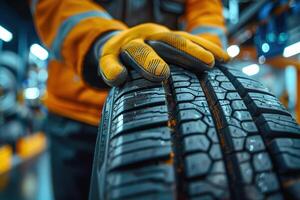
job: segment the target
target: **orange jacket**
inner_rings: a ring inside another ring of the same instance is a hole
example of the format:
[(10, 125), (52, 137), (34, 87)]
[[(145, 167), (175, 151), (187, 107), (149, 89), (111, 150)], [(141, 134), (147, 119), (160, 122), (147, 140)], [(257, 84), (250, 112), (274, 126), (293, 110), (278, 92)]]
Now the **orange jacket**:
[[(45, 97), (45, 103), (50, 111), (66, 117), (93, 125), (98, 125), (102, 108), (107, 94), (107, 90), (98, 90), (87, 85), (83, 80), (82, 75), (83, 63), (85, 56), (92, 45), (99, 36), (105, 32), (116, 30), (123, 30), (128, 27), (120, 21), (112, 19), (110, 16), (102, 7), (90, 0), (82, 0), (78, 1), (72, 0), (31, 0), (31, 8), (36, 28), (39, 36), (52, 55), (48, 67), (49, 76), (47, 84), (47, 94)], [(186, 30), (195, 34), (201, 35), (221, 45), (222, 32), (224, 36), (224, 20), (222, 14), (222, 6), (220, 0), (187, 0), (184, 19), (186, 23)]]

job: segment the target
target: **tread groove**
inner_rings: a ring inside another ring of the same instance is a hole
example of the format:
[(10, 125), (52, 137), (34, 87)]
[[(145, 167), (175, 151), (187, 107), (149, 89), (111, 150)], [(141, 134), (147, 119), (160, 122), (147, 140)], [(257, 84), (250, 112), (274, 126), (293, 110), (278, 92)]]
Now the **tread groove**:
[[(227, 156), (227, 163), (229, 167), (229, 180), (232, 180), (231, 184), (235, 185), (242, 184), (242, 190), (234, 190), (235, 194), (235, 198), (253, 199), (252, 193), (249, 193), (249, 189), (255, 191), (257, 196), (262, 198), (266, 198), (281, 191), (281, 186), (278, 187), (279, 179), (273, 168), (273, 165), (267, 152), (262, 153), (258, 153), (262, 146), (265, 150), (265, 144), (261, 137), (261, 143), (259, 148), (255, 147), (255, 154), (248, 154), (243, 144), (253, 137), (260, 137), (256, 126), (252, 117), (245, 119), (241, 118), (239, 119), (232, 115), (233, 111), (244, 112), (248, 112), (249, 108), (248, 109), (238, 91), (231, 80), (216, 67), (212, 72), (205, 74), (204, 80), (201, 81), (209, 100), (217, 102), (214, 106), (210, 107), (217, 122), (217, 126), (221, 137), (224, 137), (223, 141), (225, 155), (231, 150), (235, 152), (231, 157)], [(242, 155), (248, 155), (246, 160), (250, 161), (242, 164), (243, 160)], [(265, 177), (269, 177), (268, 180), (273, 180), (272, 184), (265, 181)], [(251, 170), (251, 176), (247, 175), (247, 170)], [(262, 188), (260, 184), (266, 184), (266, 189)], [(247, 122), (250, 126), (246, 127), (242, 125)], [(237, 150), (243, 150), (242, 153)]]
[(230, 193), (233, 194), (232, 197), (234, 199), (238, 199), (238, 197), (242, 197), (243, 199), (243, 195), (234, 188), (233, 179), (233, 177), (237, 177), (237, 175), (233, 173), (236, 170), (229, 170), (233, 168), (233, 164), (232, 164), (228, 161), (231, 159), (227, 158), (231, 155), (231, 153), (226, 155), (225, 151), (226, 152), (228, 148), (227, 149), (225, 139), (222, 135), (226, 134), (222, 129), (223, 118), (222, 120), (220, 114), (215, 111), (217, 110), (211, 109), (217, 105), (217, 100), (214, 100), (214, 98), (210, 91), (208, 91), (206, 80), (207, 80), (207, 74), (201, 74), (203, 75), (198, 75), (198, 78), (200, 82), (202, 88), (205, 94), (206, 98), (208, 104), (214, 120), (216, 125), (216, 129), (220, 140), (222, 151), (224, 158), (224, 162), (226, 167), (226, 171), (227, 171), (229, 175), (228, 178)]
[[(232, 83), (236, 88), (239, 87), (239, 86), (235, 79), (225, 68), (221, 66), (219, 69), (224, 73), (224, 75), (228, 77), (232, 82)], [(275, 169), (274, 171), (278, 180), (279, 180), (279, 176), (277, 166), (275, 161), (273, 157), (274, 156), (271, 156), (270, 150), (268, 147), (268, 145), (266, 145), (266, 149), (268, 153), (271, 160), (272, 164)], [(265, 130), (261, 130), (261, 126), (257, 123), (257, 115), (254, 115), (254, 114), (250, 108), (249, 104), (246, 103), (246, 105), (254, 121), (254, 122), (258, 128), (260, 132), (261, 133)], [(241, 96), (242, 99), (245, 103), (245, 99), (248, 93), (249, 92), (247, 92), (243, 94), (238, 90), (237, 91)], [(270, 142), (270, 140), (264, 136), (264, 134), (260, 134), (264, 137), (262, 137), (265, 144), (266, 144)], [(278, 181), (280, 186), (280, 191), (283, 191), (283, 189), (281, 181)]]
[(174, 154), (173, 159), (173, 163), (176, 180), (175, 188), (176, 192), (176, 199), (180, 200), (183, 199), (187, 199), (185, 195), (183, 183), (184, 178), (183, 177), (183, 168), (182, 164), (183, 162), (181, 149), (179, 141), (180, 141), (180, 136), (177, 128), (176, 111), (176, 103), (174, 100), (175, 95), (172, 89), (171, 84), (170, 77), (169, 80), (165, 81), (163, 85), (165, 91), (166, 97), (166, 102), (168, 109), (169, 120), (168, 125), (172, 130), (171, 135), (171, 140), (173, 152)]
[[(214, 123), (206, 101), (205, 95), (201, 87), (200, 83), (195, 74), (173, 66), (171, 72), (172, 90), (176, 105), (175, 111), (177, 122), (177, 128), (179, 135), (179, 141), (178, 145), (181, 146), (181, 152), (183, 159), (183, 165), (185, 190), (190, 200), (198, 197), (212, 199), (230, 199), (230, 192), (228, 191), (227, 174), (224, 165), (223, 155), (220, 148), (220, 144), (216, 132)], [(184, 83), (188, 87), (182, 88), (181, 84), (177, 83)], [(185, 79), (185, 83), (181, 81)]]

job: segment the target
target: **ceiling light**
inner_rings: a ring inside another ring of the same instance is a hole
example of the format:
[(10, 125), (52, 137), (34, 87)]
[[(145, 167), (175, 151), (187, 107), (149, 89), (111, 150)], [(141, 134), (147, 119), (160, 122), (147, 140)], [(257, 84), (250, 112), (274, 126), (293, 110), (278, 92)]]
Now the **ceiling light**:
[(236, 57), (240, 52), (240, 48), (236, 45), (232, 45), (227, 48), (227, 53), (228, 53), (230, 57)]
[(300, 41), (298, 42), (297, 42), (289, 46), (288, 46), (284, 49), (283, 56), (286, 57), (290, 57), (295, 55), (299, 53), (300, 53)]
[(248, 65), (242, 68), (242, 72), (249, 76), (252, 76), (258, 73), (260, 69), (259, 70), (259, 65), (255, 64), (250, 64), (252, 65)]
[(26, 88), (24, 91), (24, 95), (25, 99), (33, 100), (38, 98), (40, 95), (39, 89), (35, 87), (31, 87), (33, 88)]
[(30, 53), (32, 54), (41, 60), (47, 60), (49, 56), (49, 54), (47, 50), (38, 44), (34, 44), (32, 45), (31, 45), (30, 49)]
[(12, 40), (13, 36), (13, 34), (9, 31), (0, 25), (0, 39), (6, 42), (8, 42)]

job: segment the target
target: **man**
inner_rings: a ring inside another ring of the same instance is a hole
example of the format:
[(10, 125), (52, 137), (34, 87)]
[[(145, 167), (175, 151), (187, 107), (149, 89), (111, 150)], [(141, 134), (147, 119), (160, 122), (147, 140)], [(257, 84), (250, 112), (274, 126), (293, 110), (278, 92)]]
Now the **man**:
[[(55, 199), (87, 199), (91, 171), (92, 157), (100, 114), (107, 93), (107, 89), (99, 77), (99, 73), (107, 85), (117, 86), (125, 82), (127, 77), (127, 68), (131, 67), (135, 69), (146, 78), (155, 81), (161, 81), (168, 78), (170, 71), (168, 63), (175, 63), (189, 69), (202, 71), (213, 67), (216, 60), (225, 62), (229, 57), (222, 49), (226, 44), (224, 21), (222, 14), (222, 6), (219, 0), (116, 0), (99, 0), (94, 2), (90, 0), (31, 0), (31, 8), (37, 31), (41, 39), (51, 52), (52, 56), (49, 62), (49, 74), (47, 94), (45, 102), (50, 112), (47, 126), (51, 141), (52, 165)], [(182, 26), (186, 32), (177, 32), (171, 30), (179, 30)]]

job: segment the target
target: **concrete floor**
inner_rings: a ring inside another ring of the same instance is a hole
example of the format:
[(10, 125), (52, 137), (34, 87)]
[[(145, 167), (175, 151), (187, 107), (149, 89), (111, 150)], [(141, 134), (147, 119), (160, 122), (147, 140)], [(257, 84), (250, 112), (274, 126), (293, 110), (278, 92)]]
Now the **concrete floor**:
[(51, 185), (50, 164), (49, 154), (47, 151), (43, 153), (30, 159), (20, 163), (14, 167), (11, 171), (6, 174), (0, 176), (0, 200), (53, 200), (52, 189)]

